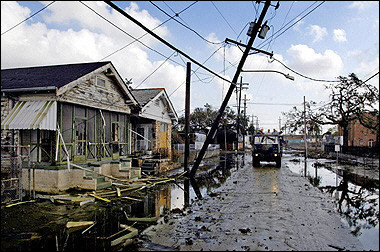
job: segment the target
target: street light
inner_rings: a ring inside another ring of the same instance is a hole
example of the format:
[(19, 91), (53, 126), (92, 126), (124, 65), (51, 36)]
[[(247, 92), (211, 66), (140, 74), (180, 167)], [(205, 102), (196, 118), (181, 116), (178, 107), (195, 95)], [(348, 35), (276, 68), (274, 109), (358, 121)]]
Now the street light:
[(285, 76), (286, 78), (291, 80), (294, 81), (295, 79), (294, 77), (288, 74), (283, 73), (275, 70), (241, 70), (241, 72), (272, 72), (279, 73)]

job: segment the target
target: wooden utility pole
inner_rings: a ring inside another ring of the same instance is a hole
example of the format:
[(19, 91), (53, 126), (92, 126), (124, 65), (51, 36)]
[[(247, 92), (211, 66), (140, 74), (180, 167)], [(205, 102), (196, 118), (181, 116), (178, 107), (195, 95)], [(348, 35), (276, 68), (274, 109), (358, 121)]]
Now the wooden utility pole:
[(236, 133), (237, 139), (237, 144), (236, 149), (238, 152), (239, 148), (239, 141), (240, 123), (240, 112), (241, 102), (241, 98), (242, 84), (243, 86), (242, 79), (242, 75), (241, 77), (240, 87), (239, 89), (237, 85), (236, 87), (237, 89), (238, 99), (237, 116), (236, 126), (236, 130), (237, 134)]
[(189, 146), (190, 116), (190, 85), (191, 67), (191, 63), (187, 61), (187, 67), (186, 82), (185, 101), (185, 144), (184, 163), (184, 169), (188, 174), (189, 168), (188, 169), (189, 152)]
[(307, 135), (306, 131), (307, 133), (306, 122), (306, 103), (305, 96), (303, 97), (304, 99), (304, 135), (305, 151), (305, 161), (304, 174), (306, 178), (307, 166)]
[[(244, 123), (245, 122), (246, 114), (246, 103), (247, 99), (246, 98), (246, 94), (244, 94), (244, 116), (243, 118), (244, 120), (243, 125), (246, 125)], [(243, 151), (245, 151), (245, 138), (246, 130), (245, 126), (242, 128), (244, 128), (243, 135)]]
[(305, 150), (305, 161), (307, 157), (307, 130), (306, 126), (307, 128), (306, 121), (306, 106), (305, 95), (304, 98), (304, 134)]
[(220, 108), (212, 126), (200, 151), (190, 173), (190, 177), (194, 177), (197, 169), (205, 154), (209, 144), (215, 136), (218, 125), (221, 118), (232, 94), (236, 85), (239, 76), (250, 51), (259, 29), (260, 28), (266, 13), (270, 5), (271, 1), (266, 1), (261, 14), (257, 22), (254, 26), (251, 33), (252, 34), (250, 39), (240, 61), (233, 79), (231, 84), (228, 90), (225, 98)]
[[(189, 147), (190, 115), (190, 85), (191, 67), (191, 63), (187, 62), (186, 84), (185, 99), (185, 143), (184, 164), (184, 170), (187, 174), (189, 171), (188, 165), (189, 155)], [(184, 206), (187, 207), (190, 205), (190, 182), (187, 178), (184, 182)]]

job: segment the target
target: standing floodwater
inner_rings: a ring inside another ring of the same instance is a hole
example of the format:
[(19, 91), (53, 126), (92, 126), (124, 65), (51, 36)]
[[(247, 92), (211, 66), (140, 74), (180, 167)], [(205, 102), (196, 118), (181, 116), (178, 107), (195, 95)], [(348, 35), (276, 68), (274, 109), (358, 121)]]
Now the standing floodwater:
[[(298, 249), (304, 248), (298, 244), (302, 239), (296, 240), (296, 233), (290, 236), (291, 228), (298, 221), (290, 219), (295, 216), (305, 222), (299, 223), (301, 229), (308, 224), (308, 218), (314, 212), (303, 209), (304, 203), (300, 204), (296, 215), (289, 211), (298, 203), (291, 201), (295, 196), (303, 198), (307, 196), (312, 187), (304, 176), (304, 162), (292, 154), (284, 155), (281, 168), (276, 168), (274, 163), (263, 163), (258, 167), (253, 167), (250, 153), (244, 155), (238, 154), (221, 155), (218, 159), (204, 160), (199, 168), (195, 181), (186, 185), (184, 180), (158, 185), (148, 190), (141, 190), (126, 198), (106, 202), (99, 200), (82, 205), (58, 202), (52, 203), (49, 199), (1, 209), (1, 251), (20, 251), (26, 248), (50, 251), (77, 250), (125, 250), (136, 249), (136, 246), (111, 245), (111, 241), (116, 241), (122, 226), (127, 225), (137, 229), (141, 240), (146, 238), (144, 230), (157, 228), (161, 225), (170, 225), (170, 229), (177, 228), (177, 235), (182, 233), (184, 237), (178, 238), (178, 245), (187, 238), (188, 243), (202, 239), (208, 244), (212, 244), (218, 240), (217, 236), (221, 234), (238, 239), (240, 243), (238, 250), (255, 249), (253, 245), (248, 243), (246, 235), (261, 234), (253, 239), (256, 249), (272, 248), (281, 250), (281, 243), (275, 239), (278, 234), (291, 246)], [(366, 250), (378, 250), (378, 187), (374, 190), (361, 184), (355, 184), (350, 177), (329, 166), (329, 160), (308, 160), (306, 175), (310, 177), (308, 181), (322, 189), (324, 195), (331, 195), (335, 202), (332, 210), (340, 211), (344, 225), (351, 226), (352, 236), (357, 236)], [(67, 228), (67, 222), (83, 222), (91, 220), (94, 224), (78, 230)], [(187, 221), (190, 226), (176, 226), (177, 218), (188, 218), (195, 214), (194, 218)], [(247, 226), (237, 226), (234, 231), (234, 225), (240, 223), (233, 218), (241, 215)], [(165, 248), (161, 242), (165, 239), (170, 241), (171, 237), (165, 237), (160, 240), (161, 247), (157, 245), (156, 249)], [(232, 226), (223, 228), (223, 222), (230, 221)], [(165, 175), (179, 174), (184, 170), (180, 169)], [(251, 218), (258, 218), (252, 226), (248, 225)], [(197, 232), (192, 236), (187, 236), (188, 229)], [(263, 222), (262, 226), (258, 223), (267, 219), (272, 224), (268, 225)], [(234, 203), (239, 204), (237, 209), (230, 208)], [(317, 233), (325, 231), (317, 228), (312, 231)], [(353, 194), (349, 191), (358, 191), (362, 194)], [(76, 192), (71, 195), (83, 194), (86, 192)], [(268, 203), (273, 213), (267, 211)], [(342, 182), (348, 176), (347, 184)], [(207, 202), (211, 201), (215, 202), (210, 206)], [(359, 178), (357, 183), (364, 183)], [(349, 189), (345, 195), (344, 188)], [(226, 202), (232, 205), (227, 208)], [(338, 229), (334, 232), (344, 232)], [(292, 193), (290, 197), (285, 194)], [(177, 215), (173, 220), (172, 215)], [(351, 203), (348, 208), (347, 202)], [(191, 206), (185, 208), (186, 204)]]
[[(324, 159), (312, 159), (308, 158), (306, 164), (306, 175), (311, 183), (315, 186), (319, 188), (325, 193), (329, 193), (336, 203), (336, 210), (341, 214), (343, 222), (350, 226), (352, 234), (359, 238), (366, 250), (379, 250), (379, 188), (378, 175), (371, 169), (358, 165), (344, 165), (332, 160)], [(304, 158), (295, 158), (289, 154), (286, 158), (290, 161), (287, 164), (291, 171), (298, 174), (305, 175), (305, 163)]]

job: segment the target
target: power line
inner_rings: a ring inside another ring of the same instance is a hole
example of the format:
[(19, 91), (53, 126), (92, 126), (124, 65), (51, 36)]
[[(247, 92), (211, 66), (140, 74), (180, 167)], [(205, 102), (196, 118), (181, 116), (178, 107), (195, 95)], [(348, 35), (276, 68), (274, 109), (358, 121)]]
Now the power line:
[[(275, 35), (282, 30), (282, 28), (275, 33), (270, 37), (257, 46), (260, 49), (264, 47), (268, 42), (269, 44), (268, 40), (270, 39), (270, 42), (276, 39), (284, 33), (289, 29), (299, 22), (303, 19), (320, 6), (326, 1), (323, 1), (317, 6), (311, 10), (306, 14), (297, 20), (297, 21), (287, 28), (277, 36), (273, 39), (271, 38)], [(316, 1), (294, 18), (285, 25), (284, 27), (294, 20), (295, 19), (301, 14), (311, 7), (312, 6), (318, 2)]]
[[(102, 19), (106, 21), (116, 28), (130, 37), (135, 40), (132, 43), (136, 41), (138, 42), (147, 48), (156, 53), (160, 55), (165, 58), (167, 58), (169, 57), (152, 48), (145, 44), (137, 38), (136, 38), (125, 31), (107, 19), (101, 15), (93, 9), (81, 1), (80, 1), (81, 3), (91, 10), (97, 15), (102, 18)], [(171, 59), (169, 59), (179, 65), (184, 66), (177, 62)], [(127, 47), (129, 45), (128, 43)], [(126, 47), (125, 45), (124, 49)]]
[(341, 82), (338, 80), (334, 81), (328, 80), (315, 79), (304, 75), (297, 72), (293, 70), (280, 61), (273, 57), (270, 57), (274, 60), (278, 62), (282, 65), (287, 69), (298, 75), (307, 79), (314, 80), (312, 81), (325, 82)]
[(380, 73), (378, 71), (377, 73), (373, 75), (365, 81), (361, 84), (363, 84), (368, 81)]
[(231, 29), (233, 30), (236, 35), (237, 35), (236, 31), (235, 31), (223, 15), (212, 1), (211, 2), (212, 4), (222, 17), (226, 22)]
[(157, 71), (160, 67), (164, 65), (175, 52), (175, 50), (169, 57), (164, 60), (166, 61), (164, 61), (150, 74), (138, 85), (135, 87), (133, 88), (135, 89), (137, 88), (145, 82), (145, 80), (146, 80)]
[[(175, 19), (172, 19), (183, 26), (193, 32), (197, 35), (202, 39), (209, 43), (214, 44), (220, 44), (223, 42), (213, 42), (206, 39), (196, 31), (188, 26)], [(151, 1), (149, 1), (149, 2), (162, 12), (166, 15), (169, 16), (171, 16), (167, 13), (162, 9), (154, 3)], [(178, 16), (178, 14), (177, 12), (175, 16)], [(195, 1), (193, 4), (196, 3)]]
[(54, 1), (50, 3), (41, 9), (30, 16), (24, 20), (15, 25), (6, 31), (1, 34), (2, 35), (3, 35), (13, 29), (19, 25), (23, 23), (34, 16), (50, 6), (50, 5), (54, 3), (56, 1)]
[[(99, 61), (103, 60), (120, 51), (124, 49), (135, 42), (143, 37), (149, 33), (146, 32), (145, 34), (141, 36), (137, 39), (136, 39), (119, 49), (106, 56), (100, 60)], [(171, 17), (154, 28), (153, 27), (152, 31), (156, 29), (169, 21), (175, 17), (177, 15), (172, 15), (174, 16), (169, 16)], [(179, 14), (183, 12), (192, 6), (195, 3), (192, 3), (184, 9), (178, 13), (175, 14)], [(96, 13), (97, 12), (86, 5), (85, 6), (87, 7)], [(83, 4), (82, 1), (81, 3)]]
[[(204, 64), (218, 51), (219, 51), (222, 46), (220, 47), (211, 54), (203, 63)], [(185, 84), (185, 81), (175, 89), (168, 97), (169, 97), (174, 93), (184, 84)], [(195, 74), (201, 82), (203, 82), (196, 74), (197, 70), (198, 71), (200, 67), (199, 65), (198, 67), (195, 71), (194, 70), (192, 74)], [(180, 57), (182, 60), (181, 56)], [(212, 81), (211, 79), (210, 82)], [(215, 78), (215, 75), (214, 76)]]
[(105, 2), (121, 14), (126, 17), (133, 22), (149, 33), (158, 40), (165, 44), (165, 45), (181, 54), (197, 65), (209, 72), (215, 75), (221, 79), (226, 81), (234, 85), (236, 85), (235, 84), (219, 75), (213, 71), (204, 66), (186, 54), (169, 43), (150, 30), (142, 24), (137, 20), (121, 9), (110, 1), (105, 1)]
[[(164, 1), (162, 1), (175, 15), (177, 17), (183, 21), (188, 27), (189, 25), (185, 22), (187, 21), (183, 20), (181, 16), (178, 15), (181, 14), (176, 12)], [(198, 2), (196, 1), (192, 4), (190, 5), (192, 5)]]

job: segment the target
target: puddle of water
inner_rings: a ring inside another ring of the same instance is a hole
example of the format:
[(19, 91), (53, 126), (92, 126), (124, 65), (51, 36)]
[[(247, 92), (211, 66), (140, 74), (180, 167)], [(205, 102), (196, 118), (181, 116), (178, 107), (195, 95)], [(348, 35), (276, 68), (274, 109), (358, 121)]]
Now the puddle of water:
[(353, 235), (358, 237), (366, 250), (379, 250), (379, 188), (374, 185), (372, 180), (359, 179), (354, 175), (344, 172), (347, 167), (336, 163), (326, 159), (307, 159), (306, 165), (303, 157), (296, 157), (284, 154), (284, 159), (287, 165), (292, 172), (300, 175), (305, 176), (305, 172), (311, 183), (321, 189), (325, 192), (330, 194), (336, 201), (337, 210), (341, 215), (342, 222), (349, 226)]

